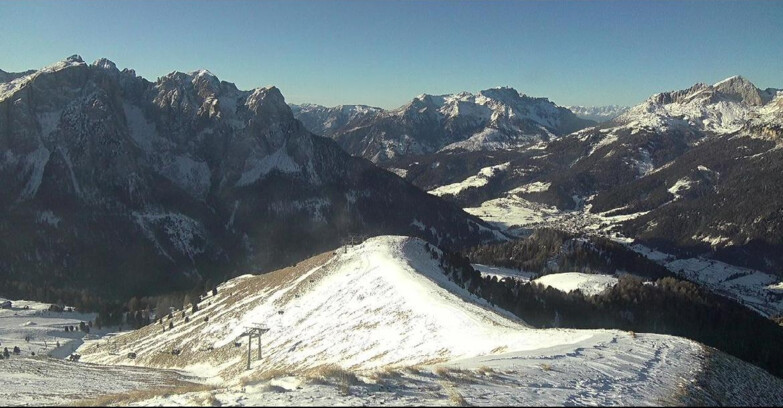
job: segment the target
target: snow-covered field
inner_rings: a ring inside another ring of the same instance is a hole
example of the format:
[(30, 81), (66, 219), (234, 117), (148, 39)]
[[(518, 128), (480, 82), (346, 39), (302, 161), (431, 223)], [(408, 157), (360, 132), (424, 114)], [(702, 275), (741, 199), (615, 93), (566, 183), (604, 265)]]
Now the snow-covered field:
[[(0, 361), (0, 405), (58, 405), (141, 389), (172, 387), (180, 382), (180, 375), (167, 371), (121, 367), (108, 367), (69, 361), (65, 359), (84, 342), (85, 336), (96, 338), (107, 335), (108, 329), (98, 330), (94, 326), (89, 335), (77, 330), (80, 322), (86, 323), (95, 318), (95, 314), (87, 313), (49, 311), (50, 304), (21, 300), (12, 300), (12, 309), (0, 309), (0, 351), (7, 347), (11, 356)], [(77, 331), (64, 331), (65, 325), (76, 327)], [(14, 347), (19, 347), (20, 355), (13, 354)], [(0, 303), (8, 300), (0, 297)]]
[[(77, 330), (81, 321), (85, 323), (95, 319), (95, 314), (89, 313), (65, 312), (57, 312), (49, 311), (50, 304), (21, 300), (12, 300), (12, 309), (0, 309), (0, 351), (6, 347), (10, 350), (18, 346), (24, 356), (40, 355), (49, 355), (60, 358), (66, 357), (82, 344), (85, 333)], [(64, 329), (66, 325), (76, 327), (77, 331), (67, 333)], [(9, 299), (0, 298), (0, 303)]]
[(439, 187), (428, 192), (433, 195), (440, 196), (450, 194), (455, 195), (471, 187), (480, 187), (486, 185), (492, 177), (493, 177), (498, 173), (505, 171), (511, 163), (507, 162), (502, 164), (483, 168), (474, 176), (469, 177), (461, 182), (451, 184)]
[(678, 259), (670, 255), (639, 244), (634, 244), (630, 247), (641, 254), (663, 265), (673, 272), (693, 281), (701, 284), (715, 292), (738, 301), (747, 307), (765, 316), (783, 315), (783, 299), (780, 295), (781, 280), (775, 276), (751, 269), (735, 266), (716, 260), (697, 258)]
[(523, 233), (529, 229), (548, 222), (548, 220), (554, 217), (560, 217), (561, 213), (557, 208), (548, 206), (530, 201), (509, 192), (508, 196), (486, 201), (481, 206), (472, 208), (464, 208), (464, 210), (470, 214), (477, 216), (498, 227), (511, 233)]
[(155, 389), (160, 393), (183, 383), (177, 373), (160, 370), (119, 366), (105, 366), (81, 363), (47, 357), (29, 357), (23, 356), (0, 360), (0, 404), (4, 406), (34, 406), (71, 404), (112, 395), (119, 395)]
[(579, 290), (587, 296), (598, 295), (617, 284), (618, 280), (615, 276), (602, 274), (591, 274), (575, 272), (567, 272), (545, 275), (533, 281), (545, 286), (551, 287), (567, 293), (575, 290)]
[[(203, 401), (218, 401), (224, 405), (305, 405), (310, 406), (355, 405), (416, 405), (439, 406), (469, 405), (486, 406), (510, 405), (523, 406), (596, 405), (681, 405), (687, 389), (702, 367), (705, 357), (700, 346), (687, 340), (656, 335), (636, 335), (607, 331), (594, 331), (588, 339), (574, 344), (487, 355), (429, 366), (418, 366), (359, 374), (355, 377), (338, 372), (322, 375), (286, 376), (230, 387), (150, 399), (132, 405), (149, 405), (193, 404)], [(777, 386), (774, 378), (767, 379), (766, 385)], [(773, 396), (780, 393), (773, 388)]]

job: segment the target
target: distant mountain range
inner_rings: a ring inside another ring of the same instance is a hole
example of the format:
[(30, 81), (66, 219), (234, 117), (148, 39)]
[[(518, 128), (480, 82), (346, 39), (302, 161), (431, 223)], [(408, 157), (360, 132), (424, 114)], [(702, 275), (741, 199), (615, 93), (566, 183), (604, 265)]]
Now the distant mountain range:
[(473, 94), (467, 92), (445, 95), (420, 95), (407, 104), (395, 110), (387, 110), (359, 105), (345, 105), (331, 108), (315, 105), (292, 105), (293, 114), (312, 132), (332, 138), (349, 153), (366, 158), (377, 163), (384, 163), (406, 156), (434, 153), (440, 151), (488, 151), (531, 147), (595, 124), (591, 121), (579, 118), (567, 109), (556, 105), (545, 98), (535, 98), (521, 94), (512, 88), (492, 88)]
[(401, 234), (418, 236), (447, 247), (474, 244), (495, 236), (485, 223), (449, 203), (425, 193), (409, 183), (363, 159), (350, 157), (331, 140), (310, 134), (295, 117), (276, 87), (243, 91), (203, 70), (189, 73), (173, 72), (151, 82), (103, 58), (89, 65), (76, 55), (37, 71), (3, 75), (0, 85), (0, 181), (4, 188), (0, 200), (0, 289), (17, 291), (92, 288), (108, 296), (157, 293), (185, 287), (207, 278), (221, 279), (239, 273), (268, 270), (292, 263), (316, 252), (336, 247), (351, 234)]
[[(569, 211), (578, 210), (612, 217), (626, 235), (650, 245), (685, 254), (706, 254), (733, 263), (778, 273), (783, 266), (783, 178), (779, 177), (783, 160), (783, 92), (777, 89), (760, 89), (743, 77), (735, 76), (711, 85), (697, 84), (688, 89), (661, 93), (601, 124), (589, 126), (584, 122), (568, 122), (588, 127), (560, 135), (550, 121), (527, 119), (543, 132), (529, 139), (521, 132), (503, 139), (520, 142), (497, 145), (475, 143), (464, 149), (450, 148), (469, 145), (465, 141), (478, 139), (471, 136), (463, 141), (418, 153), (392, 143), (389, 128), (357, 143), (354, 152), (375, 154), (378, 141), (384, 140), (389, 151), (406, 152), (383, 160), (381, 164), (422, 188), (449, 199), (464, 208), (486, 205), (507, 205), (506, 197), (517, 197)], [(409, 130), (406, 134), (447, 134), (453, 121), (475, 116), (458, 114), (441, 121), (434, 120), (417, 131)], [(382, 121), (375, 119), (392, 113), (369, 113), (368, 125), (358, 129), (371, 129)], [(532, 100), (519, 96), (519, 100), (553, 108), (552, 112), (564, 112), (544, 99)], [(518, 100), (516, 91), (505, 89), (501, 93), (509, 97), (496, 100)], [(474, 97), (439, 97), (438, 101), (454, 101)], [(453, 102), (433, 102), (431, 106), (462, 106)], [(574, 117), (566, 114), (546, 117), (559, 119)], [(351, 131), (331, 135), (339, 140)], [(393, 112), (411, 112), (408, 107)]]
[(629, 107), (614, 105), (607, 106), (597, 106), (593, 107), (579, 106), (565, 106), (580, 118), (591, 120), (600, 123), (609, 121), (626, 112), (629, 108)]

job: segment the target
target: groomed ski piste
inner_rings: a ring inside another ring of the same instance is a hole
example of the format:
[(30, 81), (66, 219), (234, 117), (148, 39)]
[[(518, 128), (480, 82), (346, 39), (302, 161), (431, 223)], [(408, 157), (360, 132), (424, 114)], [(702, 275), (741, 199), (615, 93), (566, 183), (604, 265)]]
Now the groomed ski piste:
[[(132, 378), (144, 378), (143, 370), (151, 370), (147, 382), (125, 391), (99, 393), (91, 396), (69, 396), (70, 401), (106, 405), (474, 405), (674, 405), (700, 403), (783, 404), (783, 382), (763, 370), (686, 339), (669, 336), (605, 330), (534, 329), (503, 309), (498, 309), (448, 279), (440, 265), (438, 250), (413, 237), (383, 236), (310, 258), (290, 267), (264, 275), (242, 275), (219, 286), (216, 294), (202, 298), (195, 313), (188, 307), (139, 330), (87, 341), (77, 350), (82, 356), (80, 363), (68, 362), (75, 377), (82, 370), (107, 367), (107, 371), (127, 371)], [(262, 354), (259, 359), (257, 339), (252, 341), (251, 368), (246, 370), (248, 345), (245, 330), (260, 324), (270, 329), (262, 337)]]

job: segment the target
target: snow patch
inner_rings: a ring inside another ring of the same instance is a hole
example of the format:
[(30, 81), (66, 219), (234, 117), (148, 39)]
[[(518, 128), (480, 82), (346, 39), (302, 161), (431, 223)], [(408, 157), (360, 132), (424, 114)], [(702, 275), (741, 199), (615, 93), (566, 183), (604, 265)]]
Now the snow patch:
[(286, 153), (284, 146), (275, 152), (260, 159), (254, 157), (247, 159), (245, 166), (245, 170), (236, 184), (237, 187), (246, 186), (254, 183), (262, 179), (272, 171), (276, 170), (286, 174), (293, 174), (301, 171), (301, 167)]
[(28, 181), (23, 189), (19, 198), (19, 201), (24, 201), (35, 196), (42, 181), (44, 171), (45, 167), (49, 160), (51, 155), (49, 150), (42, 146), (25, 157), (25, 170), (29, 175)]
[(477, 175), (469, 177), (461, 182), (447, 185), (428, 191), (428, 193), (436, 196), (451, 195), (456, 195), (465, 190), (472, 187), (480, 187), (486, 185), (492, 177), (507, 170), (511, 162), (507, 162), (498, 165), (482, 168)]
[(47, 211), (39, 212), (36, 220), (39, 224), (43, 224), (51, 226), (57, 228), (62, 220), (59, 216), (58, 218), (52, 211), (48, 210)]
[(615, 285), (619, 281), (616, 277), (608, 275), (598, 274), (590, 274), (574, 272), (566, 272), (546, 275), (534, 280), (533, 282), (549, 287), (551, 287), (567, 293), (576, 290), (580, 290), (584, 295), (588, 296), (599, 295)]
[(178, 155), (173, 158), (171, 163), (162, 167), (160, 171), (162, 175), (187, 192), (200, 199), (204, 199), (209, 191), (211, 184), (211, 172), (207, 164), (202, 161), (197, 161), (187, 156), (182, 155)]

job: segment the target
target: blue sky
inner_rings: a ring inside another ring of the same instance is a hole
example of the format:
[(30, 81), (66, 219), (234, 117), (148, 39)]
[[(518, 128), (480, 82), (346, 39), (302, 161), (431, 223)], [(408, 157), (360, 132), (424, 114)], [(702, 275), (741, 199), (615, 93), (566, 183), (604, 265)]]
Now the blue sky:
[(544, 96), (561, 105), (636, 104), (655, 92), (685, 88), (697, 82), (713, 83), (739, 73), (759, 86), (783, 88), (783, 2), (771, 1), (642, 1), (565, 2), (543, 1), (342, 1), (320, 0), (256, 1), (215, 0), (209, 1), (0, 1), (0, 70), (15, 71), (42, 67), (76, 53), (91, 61), (103, 56), (151, 80), (172, 71), (189, 71), (204, 68), (244, 89), (270, 85), (278, 86), (290, 103), (312, 102), (328, 105), (357, 103), (396, 108), (420, 93), (436, 94), (479, 90), (505, 84), (531, 96)]

